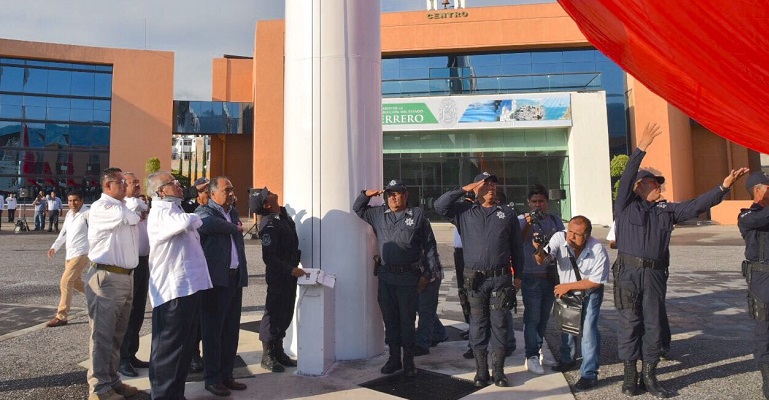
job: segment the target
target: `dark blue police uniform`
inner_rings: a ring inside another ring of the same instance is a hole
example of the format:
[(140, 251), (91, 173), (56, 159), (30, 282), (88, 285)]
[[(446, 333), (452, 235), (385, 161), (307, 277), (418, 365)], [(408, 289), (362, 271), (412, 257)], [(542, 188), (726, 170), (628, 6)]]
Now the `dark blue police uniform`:
[(515, 267), (522, 267), (524, 262), (521, 233), (516, 213), (512, 208), (506, 205), (497, 205), (487, 208), (478, 203), (458, 202), (466, 193), (461, 187), (447, 192), (438, 198), (434, 204), (435, 210), (457, 227), (461, 233), (464, 263), (464, 279), (471, 307), (469, 341), (475, 355), (478, 372), (475, 379), (477, 385), (484, 385), (488, 379), (487, 348), (490, 346), (496, 369), (501, 369), (504, 365), (506, 338), (508, 327), (505, 321), (505, 315), (510, 309), (512, 300), (509, 296), (516, 296), (512, 287), (512, 272), (510, 266), (511, 256)]
[[(744, 275), (748, 284), (748, 309), (750, 317), (755, 320), (754, 331), (754, 357), (762, 373), (763, 383), (763, 391), (765, 398), (769, 399), (769, 314), (766, 310), (769, 306), (769, 207), (764, 207), (754, 202), (750, 208), (742, 209), (738, 219), (738, 226), (745, 242), (745, 260), (742, 267)], [(752, 192), (753, 185), (760, 184), (769, 185), (769, 178), (759, 172), (750, 175), (747, 182), (748, 190)]]
[[(649, 202), (634, 193), (635, 182), (644, 177), (653, 177), (663, 184), (664, 178), (655, 176), (647, 171), (638, 171), (646, 152), (636, 148), (631, 155), (621, 178), (614, 209), (616, 228), (616, 241), (619, 253), (613, 267), (615, 307), (619, 310), (618, 335), (618, 354), (620, 359), (626, 362), (626, 382), (623, 386), (623, 392), (636, 393), (635, 379), (632, 375), (638, 358), (644, 361), (644, 382), (651, 393), (655, 392), (654, 388), (659, 388), (659, 397), (667, 397), (669, 393), (657, 385), (655, 374), (656, 365), (659, 361), (662, 339), (662, 328), (666, 314), (665, 299), (669, 261), (669, 243), (674, 224), (693, 218), (721, 202), (728, 190), (719, 186), (692, 200), (678, 203), (665, 201)], [(646, 381), (647, 375), (653, 382), (652, 389)]]
[[(418, 306), (418, 293), (417, 289), (420, 278), (432, 279), (433, 271), (440, 268), (436, 242), (430, 223), (420, 208), (407, 207), (403, 213), (395, 213), (386, 205), (372, 207), (368, 205), (370, 199), (363, 190), (353, 203), (353, 211), (362, 219), (372, 226), (377, 239), (381, 265), (377, 267), (377, 275), (379, 279), (378, 294), (378, 301), (383, 317), (385, 328), (385, 341), (389, 348), (391, 358), (382, 370), (383, 373), (390, 373), (402, 367), (406, 373), (416, 372), (413, 368), (413, 351), (415, 343), (415, 323)], [(388, 185), (387, 190), (405, 191), (405, 187), (401, 181), (395, 180)], [(401, 346), (403, 350), (403, 365), (400, 361)]]

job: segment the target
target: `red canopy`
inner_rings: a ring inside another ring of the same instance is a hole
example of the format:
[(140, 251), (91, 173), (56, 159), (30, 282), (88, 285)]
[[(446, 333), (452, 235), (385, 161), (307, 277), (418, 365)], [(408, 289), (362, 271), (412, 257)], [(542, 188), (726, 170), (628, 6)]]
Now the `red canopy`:
[(769, 126), (766, 120), (769, 97), (769, 37), (766, 32), (769, 15), (769, 2), (753, 0), (737, 0), (723, 1), (709, 0), (687, 1), (621, 0), (557, 0), (593, 45), (654, 92), (718, 135), (763, 153), (769, 153), (769, 141), (765, 132)]

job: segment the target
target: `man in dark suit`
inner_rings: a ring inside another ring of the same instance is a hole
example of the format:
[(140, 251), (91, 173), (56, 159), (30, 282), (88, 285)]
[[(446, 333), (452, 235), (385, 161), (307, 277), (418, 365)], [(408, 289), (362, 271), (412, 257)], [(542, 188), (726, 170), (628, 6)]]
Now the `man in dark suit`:
[(235, 381), (233, 377), (234, 361), (238, 347), (243, 287), (247, 286), (248, 278), (243, 237), (243, 229), (237, 210), (232, 206), (235, 198), (233, 186), (228, 178), (219, 176), (211, 180), (209, 185), (210, 201), (205, 205), (198, 207), (196, 212), (202, 219), (202, 226), (198, 228), (213, 287), (203, 292), (202, 305), (202, 333), (205, 389), (217, 396), (229, 396), (232, 390), (245, 390), (247, 385)]

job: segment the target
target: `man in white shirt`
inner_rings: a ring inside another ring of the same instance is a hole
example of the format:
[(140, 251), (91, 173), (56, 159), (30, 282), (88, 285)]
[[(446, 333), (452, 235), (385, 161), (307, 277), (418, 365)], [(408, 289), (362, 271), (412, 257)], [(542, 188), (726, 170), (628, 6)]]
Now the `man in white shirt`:
[(169, 172), (157, 172), (147, 177), (147, 190), (153, 196), (152, 207), (147, 219), (150, 248), (149, 264), (150, 270), (150, 299), (153, 307), (152, 320), (152, 345), (149, 375), (153, 399), (183, 399), (187, 373), (193, 353), (192, 347), (198, 345), (194, 333), (198, 329), (202, 291), (212, 287), (207, 265), (197, 230), (203, 223), (198, 215), (185, 213), (181, 206), (183, 191), (177, 180)]
[(138, 373), (134, 368), (149, 368), (149, 362), (137, 359), (136, 354), (139, 348), (139, 333), (144, 321), (149, 279), (149, 273), (148, 258), (150, 249), (147, 231), (147, 217), (150, 207), (138, 197), (141, 193), (141, 183), (136, 175), (131, 172), (125, 172), (124, 176), (127, 182), (125, 202), (127, 208), (141, 217), (141, 221), (137, 225), (139, 238), (138, 247), (139, 262), (133, 273), (133, 295), (132, 306), (126, 331), (120, 350), (120, 362), (118, 370), (122, 375), (130, 377), (137, 377)]
[(57, 232), (59, 231), (59, 227), (58, 222), (59, 216), (62, 206), (61, 199), (57, 196), (55, 191), (51, 191), (49, 196), (46, 197), (48, 218), (49, 222), (48, 232), (52, 232), (53, 228)]
[(127, 208), (124, 201), (127, 185), (122, 172), (119, 168), (110, 167), (104, 170), (101, 176), (102, 194), (99, 200), (93, 203), (89, 212), (89, 225), (88, 236), (90, 249), (89, 257), (92, 262), (87, 275), (86, 295), (91, 333), (89, 346), (90, 354), (90, 364), (87, 376), (89, 385), (89, 400), (119, 400), (139, 393), (136, 388), (122, 383), (117, 371), (119, 360), (119, 351), (127, 326), (132, 304), (133, 292), (133, 280), (131, 275), (138, 262), (138, 224), (141, 217)]
[(71, 306), (74, 289), (84, 294), (84, 287), (82, 276), (85, 266), (89, 263), (88, 254), (89, 247), (87, 234), (88, 230), (88, 210), (83, 207), (83, 192), (77, 188), (68, 194), (69, 211), (65, 219), (63, 227), (47, 254), (51, 259), (66, 241), (66, 261), (60, 284), (61, 298), (55, 317), (47, 323), (47, 327), (56, 327), (66, 325), (68, 321), (68, 314)]
[(11, 193), (7, 199), (6, 200), (7, 207), (8, 211), (8, 221), (9, 223), (13, 223), (15, 219), (15, 212), (17, 205), (17, 201), (14, 193)]
[[(543, 264), (550, 260), (556, 260), (560, 282), (554, 289), (555, 297), (559, 298), (573, 291), (582, 291), (588, 296), (582, 307), (585, 313), (581, 346), (583, 359), (580, 371), (581, 377), (575, 385), (576, 389), (580, 391), (591, 389), (597, 384), (599, 366), (600, 334), (598, 327), (598, 319), (604, 292), (604, 286), (608, 281), (610, 266), (608, 253), (598, 239), (591, 237), (592, 225), (589, 219), (583, 216), (575, 216), (569, 222), (566, 232), (560, 232), (553, 235), (544, 252), (546, 256), (540, 252), (535, 255), (536, 263)], [(560, 364), (573, 365), (576, 359), (575, 337), (562, 332), (561, 355)], [(579, 271), (579, 280), (572, 264), (575, 263)], [(540, 246), (535, 243), (535, 249)]]
[(0, 226), (1, 228), (2, 216), (3, 209), (5, 206), (5, 199), (1, 192), (0, 194)]

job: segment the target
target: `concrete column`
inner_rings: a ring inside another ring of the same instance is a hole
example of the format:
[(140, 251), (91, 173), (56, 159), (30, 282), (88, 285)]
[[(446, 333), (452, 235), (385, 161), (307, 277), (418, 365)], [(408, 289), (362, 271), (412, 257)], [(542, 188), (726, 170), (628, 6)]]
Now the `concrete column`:
[(376, 245), (370, 228), (352, 212), (352, 203), (362, 188), (382, 188), (381, 67), (380, 4), (378, 0), (286, 0), (285, 106), (284, 157), (284, 202), (297, 223), (303, 267), (322, 269), (337, 276), (335, 290), (300, 290), (291, 348), (298, 351), (299, 373), (315, 375), (324, 373), (333, 361), (367, 358), (382, 352), (384, 347), (382, 321), (376, 300), (377, 284), (372, 273)]

